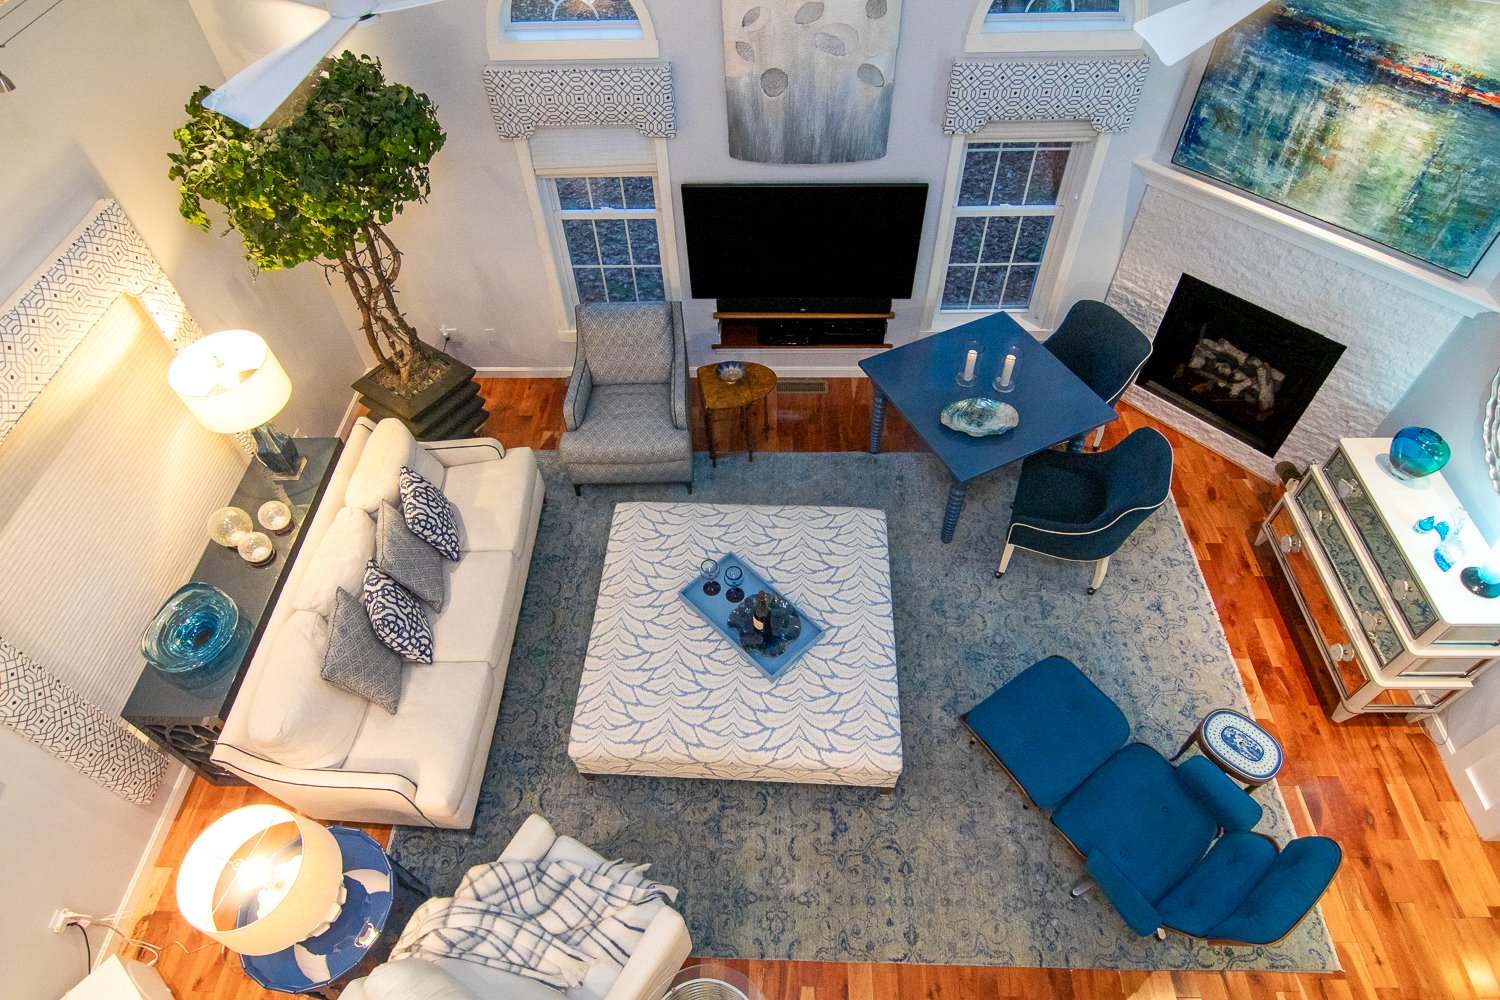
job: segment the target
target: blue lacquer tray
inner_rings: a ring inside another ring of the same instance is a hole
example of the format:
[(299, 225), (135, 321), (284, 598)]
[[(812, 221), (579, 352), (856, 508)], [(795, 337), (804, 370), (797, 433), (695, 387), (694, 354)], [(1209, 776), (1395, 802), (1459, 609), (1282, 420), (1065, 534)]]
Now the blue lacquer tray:
[(744, 575), (739, 585), (747, 598), (763, 590), (785, 599), (779, 591), (767, 583), (756, 570), (731, 553), (719, 556), (717, 578), (721, 586), (720, 592), (710, 597), (702, 590), (706, 577), (700, 574), (681, 591), (681, 598), (695, 609), (728, 644), (773, 681), (779, 677), (822, 637), (823, 628), (791, 600), (801, 619), (801, 631), (780, 656), (768, 657), (741, 646), (738, 635), (728, 627), (728, 618), (738, 603), (726, 598), (729, 588), (724, 573), (731, 567), (739, 567)]

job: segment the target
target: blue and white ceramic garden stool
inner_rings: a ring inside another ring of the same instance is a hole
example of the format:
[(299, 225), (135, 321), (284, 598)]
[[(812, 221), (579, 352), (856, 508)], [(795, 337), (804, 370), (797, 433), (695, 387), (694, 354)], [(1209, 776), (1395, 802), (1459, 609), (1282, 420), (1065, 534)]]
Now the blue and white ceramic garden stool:
[(1216, 709), (1205, 716), (1193, 733), (1183, 744), (1172, 760), (1176, 761), (1195, 743), (1202, 754), (1230, 776), (1243, 782), (1251, 789), (1264, 785), (1274, 778), (1284, 763), (1283, 749), (1277, 740), (1254, 721), (1232, 710)]

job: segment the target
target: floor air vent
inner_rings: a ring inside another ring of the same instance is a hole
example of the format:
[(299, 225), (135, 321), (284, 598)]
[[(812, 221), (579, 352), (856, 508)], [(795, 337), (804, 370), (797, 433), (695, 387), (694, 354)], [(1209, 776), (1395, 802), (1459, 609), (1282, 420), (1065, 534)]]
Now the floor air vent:
[(784, 394), (826, 394), (828, 390), (828, 381), (824, 379), (783, 379), (777, 381), (776, 392)]

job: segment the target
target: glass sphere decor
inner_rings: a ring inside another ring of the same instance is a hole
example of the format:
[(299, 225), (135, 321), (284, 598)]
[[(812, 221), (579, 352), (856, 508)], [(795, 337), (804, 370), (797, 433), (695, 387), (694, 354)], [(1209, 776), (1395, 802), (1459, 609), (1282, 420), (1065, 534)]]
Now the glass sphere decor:
[(254, 531), (244, 534), (241, 538), (237, 547), (240, 557), (253, 566), (261, 566), (270, 562), (275, 558), (276, 552), (274, 544), (269, 536), (263, 532)]
[(1392, 467), (1402, 479), (1414, 479), (1430, 475), (1443, 468), (1450, 458), (1451, 450), (1446, 441), (1435, 431), (1429, 428), (1412, 426), (1398, 431), (1391, 441), (1389, 456)]
[(293, 526), (292, 512), (287, 504), (279, 500), (269, 500), (260, 506), (257, 512), (257, 518), (260, 524), (266, 531), (276, 535), (281, 535), (291, 530)]
[(175, 685), (186, 687), (213, 680), (231, 665), (239, 663), (249, 643), (251, 632), (248, 621), (242, 619), (233, 600), (221, 590), (208, 584), (192, 581), (180, 588), (167, 600), (147, 627), (141, 639), (142, 656)]
[(253, 530), (254, 525), (247, 511), (237, 507), (227, 506), (214, 511), (207, 521), (207, 528), (211, 539), (217, 544), (232, 548), (238, 545), (242, 536)]

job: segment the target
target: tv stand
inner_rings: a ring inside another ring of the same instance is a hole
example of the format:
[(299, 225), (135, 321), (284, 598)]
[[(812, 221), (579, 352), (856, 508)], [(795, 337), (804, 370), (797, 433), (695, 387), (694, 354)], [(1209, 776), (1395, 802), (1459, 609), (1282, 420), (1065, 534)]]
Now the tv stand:
[(713, 314), (720, 327), (720, 343), (713, 346), (718, 349), (734, 349), (776, 347), (885, 347), (887, 321), (894, 317), (889, 300), (760, 300), (719, 300), (720, 310)]

